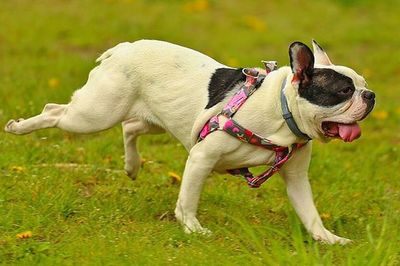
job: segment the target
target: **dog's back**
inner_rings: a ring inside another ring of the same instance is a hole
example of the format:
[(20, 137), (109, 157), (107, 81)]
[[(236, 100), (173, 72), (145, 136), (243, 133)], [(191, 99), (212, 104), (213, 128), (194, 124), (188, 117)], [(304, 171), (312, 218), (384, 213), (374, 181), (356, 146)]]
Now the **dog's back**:
[[(123, 98), (129, 97), (130, 104), (127, 117), (137, 117), (163, 128), (170, 132), (182, 142), (188, 148), (190, 144), (190, 133), (194, 122), (193, 115), (197, 116), (205, 107), (208, 101), (208, 86), (212, 75), (216, 69), (224, 66), (208, 56), (188, 48), (162, 41), (148, 40), (141, 40), (131, 43), (122, 43), (108, 50), (96, 60), (101, 63), (98, 67), (100, 72), (121, 73), (126, 77), (125, 84), (130, 84), (131, 92), (124, 92)], [(182, 114), (193, 114), (186, 117)]]

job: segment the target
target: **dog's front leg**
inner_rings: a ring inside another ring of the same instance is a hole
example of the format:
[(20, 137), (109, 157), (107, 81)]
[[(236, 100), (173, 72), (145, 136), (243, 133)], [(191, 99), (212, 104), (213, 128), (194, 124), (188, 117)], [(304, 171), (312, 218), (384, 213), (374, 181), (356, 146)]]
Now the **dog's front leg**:
[(216, 162), (219, 158), (219, 156), (207, 149), (207, 143), (210, 139), (207, 139), (195, 145), (191, 150), (186, 163), (178, 200), (176, 205), (175, 214), (177, 219), (184, 227), (186, 233), (196, 232), (201, 233), (209, 233), (210, 231), (202, 227), (196, 217), (197, 209), (200, 196), (205, 179), (212, 170)]
[(334, 235), (324, 227), (313, 200), (311, 188), (308, 178), (308, 168), (311, 156), (311, 142), (304, 147), (296, 151), (294, 155), (281, 170), (281, 174), (286, 182), (288, 195), (293, 207), (307, 230), (309, 231), (314, 239), (325, 243), (332, 244), (338, 243), (343, 245), (349, 242), (351, 240)]

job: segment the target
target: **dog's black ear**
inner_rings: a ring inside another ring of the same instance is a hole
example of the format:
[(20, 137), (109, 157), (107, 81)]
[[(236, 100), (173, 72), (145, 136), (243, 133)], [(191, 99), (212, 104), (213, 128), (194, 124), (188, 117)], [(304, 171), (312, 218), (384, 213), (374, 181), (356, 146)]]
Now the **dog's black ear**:
[(311, 81), (312, 76), (314, 68), (314, 56), (312, 52), (309, 47), (304, 44), (300, 42), (295, 42), (290, 45), (289, 49), (290, 63), (292, 71), (294, 75), (292, 80), (292, 84), (297, 87), (303, 86), (307, 86)]

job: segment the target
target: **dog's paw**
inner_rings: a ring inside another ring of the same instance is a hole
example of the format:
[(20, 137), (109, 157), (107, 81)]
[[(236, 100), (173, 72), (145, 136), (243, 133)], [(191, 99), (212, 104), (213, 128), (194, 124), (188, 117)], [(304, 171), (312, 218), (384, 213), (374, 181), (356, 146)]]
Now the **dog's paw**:
[(184, 232), (188, 234), (197, 233), (197, 234), (206, 235), (211, 235), (212, 233), (209, 229), (202, 227), (196, 218), (196, 222), (188, 222), (183, 225), (184, 227)]
[(4, 129), (4, 131), (9, 133), (16, 134), (23, 134), (19, 129), (19, 123), (25, 119), (20, 118), (20, 119), (15, 120), (13, 119), (8, 121)]
[(176, 212), (176, 217), (177, 219), (182, 225), (184, 229), (184, 232), (188, 234), (196, 233), (204, 235), (209, 235), (213, 233), (208, 229), (203, 227), (202, 227), (199, 221), (195, 217), (191, 218), (184, 218), (178, 214), (178, 216)]
[(125, 172), (128, 177), (133, 180), (136, 180), (137, 175), (137, 171), (127, 170), (125, 167)]
[(344, 245), (348, 244), (352, 242), (352, 240), (345, 238), (340, 237), (336, 235), (325, 229), (324, 231), (320, 233), (316, 233), (312, 235), (313, 239), (314, 239), (321, 242), (325, 244), (331, 244), (329, 245), (337, 244)]
[(132, 179), (132, 180), (136, 180), (137, 177), (140, 171), (142, 164), (142, 162), (139, 157), (126, 155), (128, 156), (125, 159), (125, 164), (124, 168), (126, 175)]
[(181, 208), (178, 202), (176, 209), (175, 210), (175, 216), (177, 220), (177, 221), (181, 223), (184, 229), (184, 232), (188, 234), (195, 233), (206, 235), (209, 235), (213, 233), (208, 229), (203, 227), (202, 227), (200, 223), (197, 218), (193, 215), (184, 215), (184, 212), (182, 212), (182, 206)]

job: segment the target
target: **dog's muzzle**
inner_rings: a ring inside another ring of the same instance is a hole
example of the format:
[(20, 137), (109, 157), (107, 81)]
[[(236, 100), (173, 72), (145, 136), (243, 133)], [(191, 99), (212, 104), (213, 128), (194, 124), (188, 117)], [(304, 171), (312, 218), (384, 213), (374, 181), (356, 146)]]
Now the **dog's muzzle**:
[(372, 111), (375, 105), (375, 93), (371, 91), (367, 90), (364, 90), (361, 95), (363, 100), (367, 105), (367, 107), (364, 116), (360, 119), (362, 120)]

